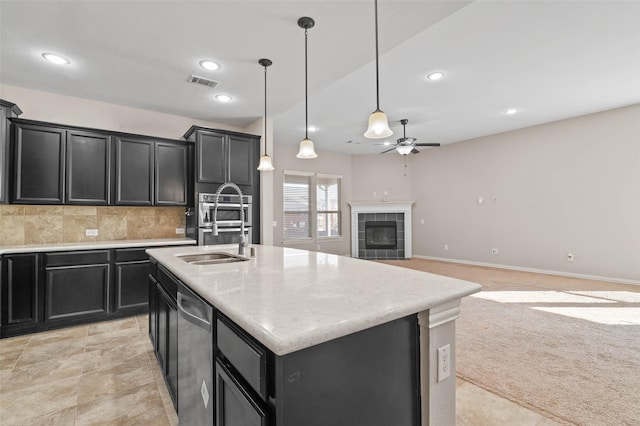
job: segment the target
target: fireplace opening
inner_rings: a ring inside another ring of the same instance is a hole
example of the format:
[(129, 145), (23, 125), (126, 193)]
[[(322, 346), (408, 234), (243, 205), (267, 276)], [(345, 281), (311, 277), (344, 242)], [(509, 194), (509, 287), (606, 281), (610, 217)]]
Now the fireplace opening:
[(397, 223), (394, 221), (367, 221), (365, 224), (365, 249), (384, 249), (397, 250)]

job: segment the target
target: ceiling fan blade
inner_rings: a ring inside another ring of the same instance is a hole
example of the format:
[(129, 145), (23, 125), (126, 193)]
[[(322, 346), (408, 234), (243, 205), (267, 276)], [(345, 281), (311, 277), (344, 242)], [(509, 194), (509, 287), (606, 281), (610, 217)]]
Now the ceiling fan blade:
[(393, 148), (391, 148), (380, 153), (382, 154), (392, 151), (396, 149), (394, 146)]
[(411, 152), (412, 154), (416, 154), (420, 152), (420, 151), (415, 148), (413, 148)]
[(442, 145), (439, 143), (416, 143), (415, 146), (428, 146), (437, 147)]

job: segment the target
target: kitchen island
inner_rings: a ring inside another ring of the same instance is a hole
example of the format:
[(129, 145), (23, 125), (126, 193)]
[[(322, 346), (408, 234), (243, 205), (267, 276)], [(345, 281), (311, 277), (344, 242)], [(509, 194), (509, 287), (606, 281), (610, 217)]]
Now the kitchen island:
[[(391, 424), (455, 425), (455, 325), (461, 298), (481, 290), (479, 284), (417, 271), (335, 255), (279, 247), (253, 246), (254, 255), (231, 262), (187, 263), (188, 256), (217, 252), (237, 255), (237, 246), (197, 246), (146, 250), (152, 259), (152, 275), (161, 276), (166, 276), (187, 288), (212, 307), (211, 331), (216, 386), (200, 385), (201, 405), (215, 413), (216, 425), (234, 424), (232, 416), (244, 416), (245, 409), (254, 410), (247, 418), (255, 418), (255, 424)], [(188, 413), (178, 404), (178, 414), (181, 419)], [(252, 357), (259, 366), (253, 369)]]

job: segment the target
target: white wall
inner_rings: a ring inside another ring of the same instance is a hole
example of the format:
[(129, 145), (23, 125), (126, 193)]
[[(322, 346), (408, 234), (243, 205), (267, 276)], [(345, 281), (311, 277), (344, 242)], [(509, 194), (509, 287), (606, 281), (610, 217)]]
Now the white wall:
[[(415, 199), (413, 255), (459, 260), (640, 282), (640, 104), (628, 107), (424, 150), (418, 155), (410, 156), (411, 186), (410, 198)], [(360, 156), (353, 159), (353, 174), (360, 184), (354, 185), (353, 198), (360, 200), (371, 199), (371, 190), (385, 181), (397, 179), (395, 168), (371, 167), (380, 157)], [(567, 262), (567, 252), (573, 253), (575, 262)], [(498, 255), (491, 255), (491, 248), (499, 249)], [(483, 197), (485, 203), (478, 205), (478, 197)], [(378, 182), (374, 186), (363, 182)]]
[(49, 122), (72, 126), (85, 127), (173, 139), (180, 139), (192, 125), (244, 132), (244, 129), (219, 123), (197, 120), (187, 117), (178, 116), (101, 102), (75, 97), (66, 96), (13, 86), (0, 85), (0, 98), (17, 104), (24, 113), (19, 118)]
[(274, 245), (283, 246), (283, 182), (284, 170), (330, 174), (342, 176), (342, 238), (302, 243), (286, 244), (291, 247), (314, 251), (319, 251), (343, 255), (350, 255), (350, 213), (348, 201), (351, 201), (352, 185), (351, 156), (316, 150), (319, 158), (306, 160), (295, 158), (299, 147), (289, 145), (275, 144), (273, 160), (274, 165), (273, 180), (273, 217), (277, 224), (274, 228)]
[(367, 155), (358, 155), (352, 156), (353, 184), (353, 201), (384, 201), (384, 193), (387, 192), (387, 201), (408, 201), (413, 200), (411, 192), (411, 168), (408, 160), (405, 167), (406, 157), (399, 155), (395, 151), (383, 154)]

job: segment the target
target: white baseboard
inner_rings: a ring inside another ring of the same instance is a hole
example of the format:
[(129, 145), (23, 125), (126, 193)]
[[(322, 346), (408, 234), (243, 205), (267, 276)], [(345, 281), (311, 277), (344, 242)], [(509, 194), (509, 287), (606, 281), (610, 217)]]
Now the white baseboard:
[(634, 280), (615, 278), (573, 273), (539, 269), (489, 263), (464, 260), (416, 255), (411, 256), (416, 258), (453, 263), (465, 264), (503, 269), (552, 275), (586, 279), (611, 282), (623, 284), (640, 285), (640, 281)]

